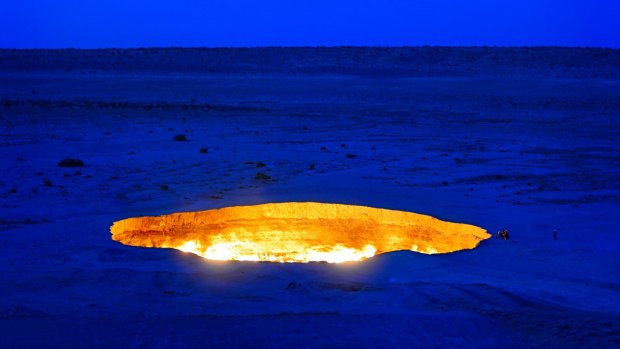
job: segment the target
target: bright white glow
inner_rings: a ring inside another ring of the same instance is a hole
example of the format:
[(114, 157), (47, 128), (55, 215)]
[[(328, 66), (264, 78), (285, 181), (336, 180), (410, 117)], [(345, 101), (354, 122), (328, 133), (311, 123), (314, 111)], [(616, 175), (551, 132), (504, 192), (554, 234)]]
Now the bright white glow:
[(375, 256), (377, 249), (371, 245), (366, 245), (360, 250), (339, 244), (332, 246), (318, 246), (308, 247), (299, 245), (295, 252), (291, 252), (284, 255), (279, 254), (279, 257), (269, 252), (264, 244), (260, 244), (247, 241), (238, 241), (217, 243), (206, 248), (202, 247), (200, 243), (196, 241), (188, 241), (178, 246), (166, 246), (186, 252), (193, 253), (208, 259), (215, 260), (261, 261), (282, 262), (313, 262), (324, 261), (330, 263), (340, 263), (352, 261), (359, 261)]

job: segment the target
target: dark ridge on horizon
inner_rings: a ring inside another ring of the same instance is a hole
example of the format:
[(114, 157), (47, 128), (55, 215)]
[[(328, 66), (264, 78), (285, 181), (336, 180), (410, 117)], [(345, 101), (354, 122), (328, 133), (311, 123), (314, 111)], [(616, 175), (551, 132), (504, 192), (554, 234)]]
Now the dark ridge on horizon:
[(452, 49), (586, 49), (619, 51), (620, 47), (596, 46), (566, 45), (293, 45), (289, 46), (285, 45), (257, 45), (255, 46), (146, 46), (124, 47), (31, 47), (27, 48), (5, 47), (0, 47), (0, 51), (94, 51), (117, 50), (165, 50), (169, 49), (192, 50), (219, 50), (228, 49), (232, 50), (265, 49), (344, 49), (348, 48), (367, 49), (427, 49), (431, 48)]
[(0, 72), (55, 72), (98, 73), (145, 73), (218, 74), (310, 74), (420, 76), (560, 76), (576, 78), (620, 79), (620, 49), (542, 46), (524, 47), (448, 46), (362, 46), (284, 47), (270, 46), (266, 47), (228, 47), (224, 48), (194, 47), (190, 48), (180, 47), (158, 48), (154, 47), (117, 49), (111, 48), (89, 49), (0, 49)]

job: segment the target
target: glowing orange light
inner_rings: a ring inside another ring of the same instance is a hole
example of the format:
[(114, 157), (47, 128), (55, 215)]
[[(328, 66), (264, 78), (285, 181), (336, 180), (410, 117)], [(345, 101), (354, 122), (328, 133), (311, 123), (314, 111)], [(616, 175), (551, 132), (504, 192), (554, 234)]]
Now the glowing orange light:
[(321, 261), (337, 263), (367, 259), (377, 254), (399, 250), (409, 250), (427, 254), (444, 253), (473, 248), (481, 241), (491, 236), (484, 229), (466, 224), (445, 222), (429, 216), (408, 212), (374, 208), (362, 206), (306, 202), (302, 203), (291, 202), (250, 206), (243, 206), (196, 212), (178, 213), (156, 217), (145, 217), (131, 218), (115, 222), (111, 227), (112, 239), (127, 245), (148, 247), (173, 248), (214, 260), (262, 261), (279, 262), (304, 262)]

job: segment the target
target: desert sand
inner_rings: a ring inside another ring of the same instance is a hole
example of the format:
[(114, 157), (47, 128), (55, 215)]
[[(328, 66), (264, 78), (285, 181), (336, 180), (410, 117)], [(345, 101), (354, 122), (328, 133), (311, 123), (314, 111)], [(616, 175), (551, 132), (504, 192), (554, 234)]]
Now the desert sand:
[[(122, 347), (129, 348), (245, 347), (330, 348), (432, 347), (523, 348), (620, 347), (620, 50), (576, 48), (341, 48), (313, 48), (77, 50), (0, 50), (0, 173), (0, 348)], [(414, 212), (481, 227), (492, 233), (507, 227), (512, 237), (507, 241), (491, 238), (472, 250), (430, 255), (406, 251), (382, 254), (362, 262), (346, 264), (225, 262), (209, 260), (176, 250), (125, 246), (111, 239), (110, 224), (131, 217), (286, 201), (306, 201), (353, 204)], [(65, 158), (81, 159), (84, 167), (60, 167), (58, 163)], [(173, 140), (182, 133), (187, 141)]]

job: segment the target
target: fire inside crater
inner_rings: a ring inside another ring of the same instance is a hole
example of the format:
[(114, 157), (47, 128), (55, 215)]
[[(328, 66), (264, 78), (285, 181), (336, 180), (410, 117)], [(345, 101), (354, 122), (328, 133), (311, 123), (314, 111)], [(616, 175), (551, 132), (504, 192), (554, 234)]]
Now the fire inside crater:
[(490, 237), (486, 230), (469, 224), (445, 222), (429, 216), (409, 212), (352, 205), (308, 202), (286, 202), (232, 207), (196, 212), (173, 213), (168, 215), (130, 218), (114, 222), (111, 228), (112, 239), (126, 245), (146, 247), (171, 248), (196, 254), (208, 259), (221, 260), (288, 262), (306, 262), (321, 261), (336, 263), (362, 260), (381, 253), (402, 250), (410, 250), (427, 254), (452, 252), (476, 247), (479, 242)]

